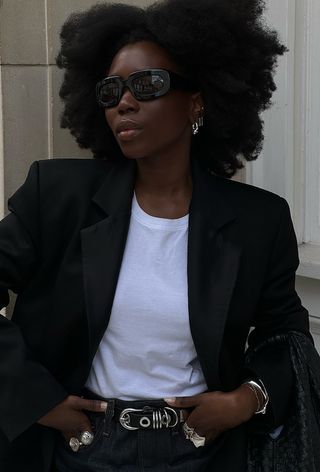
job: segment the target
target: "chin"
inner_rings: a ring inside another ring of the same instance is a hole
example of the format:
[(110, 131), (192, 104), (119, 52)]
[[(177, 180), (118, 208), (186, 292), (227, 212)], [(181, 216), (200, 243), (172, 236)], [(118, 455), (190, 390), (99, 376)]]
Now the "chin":
[(130, 150), (129, 146), (121, 146), (121, 151), (125, 158), (126, 158), (130, 160), (138, 160), (143, 158), (146, 157), (146, 153), (144, 149), (143, 151), (140, 149), (134, 149), (134, 147), (133, 146)]

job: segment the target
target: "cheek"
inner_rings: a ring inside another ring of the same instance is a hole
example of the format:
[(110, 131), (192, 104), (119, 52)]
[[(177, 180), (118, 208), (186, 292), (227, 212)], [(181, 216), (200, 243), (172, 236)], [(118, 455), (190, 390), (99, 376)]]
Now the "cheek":
[(150, 119), (148, 123), (148, 128), (152, 129), (160, 139), (160, 136), (165, 137), (166, 134), (168, 137), (181, 134), (181, 132), (185, 130), (186, 126), (190, 126), (191, 130), (191, 123), (188, 115), (188, 111), (187, 107), (185, 103), (181, 101), (174, 104), (169, 103), (166, 105), (163, 101), (161, 108), (153, 110), (152, 116), (150, 113)]
[[(157, 152), (158, 150), (182, 139), (188, 139), (188, 132), (191, 136), (191, 123), (188, 112), (189, 108), (189, 104), (184, 97), (177, 97), (167, 96), (160, 99), (148, 102), (140, 102), (139, 110), (127, 118), (136, 120), (143, 124), (144, 132), (135, 140), (127, 142), (121, 141), (115, 136), (117, 142), (125, 156), (131, 158), (138, 158), (145, 154)], [(105, 110), (105, 116), (107, 124), (112, 131), (114, 124), (119, 121), (119, 113), (117, 108)]]

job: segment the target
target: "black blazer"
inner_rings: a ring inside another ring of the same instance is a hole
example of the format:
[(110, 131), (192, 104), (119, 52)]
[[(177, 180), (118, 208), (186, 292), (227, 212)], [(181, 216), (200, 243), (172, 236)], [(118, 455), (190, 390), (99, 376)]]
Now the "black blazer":
[[(0, 300), (2, 307), (8, 303), (8, 288), (18, 294), (12, 321), (0, 316), (0, 458), (2, 472), (20, 471), (40, 472), (49, 471), (55, 431), (34, 424), (37, 420), (68, 395), (79, 393), (87, 378), (93, 358), (107, 327), (127, 236), (136, 171), (136, 162), (124, 160), (115, 165), (96, 160), (57, 159), (36, 162), (31, 166), (26, 182), (9, 200), (10, 213), (0, 224)], [(248, 343), (254, 346), (270, 336), (293, 330), (308, 334), (308, 315), (294, 289), (295, 271), (298, 265), (297, 246), (287, 203), (280, 197), (254, 187), (217, 177), (204, 170), (193, 159), (192, 168), (194, 189), (190, 210), (188, 249), (188, 283), (190, 324), (194, 342), (209, 390), (235, 388), (247, 376), (256, 376), (262, 379), (269, 393), (270, 405), (268, 414), (255, 419), (251, 424), (260, 431), (267, 431), (283, 422), (290, 393), (292, 373), (287, 347), (280, 346), (261, 352), (244, 369), (244, 352), (250, 327), (255, 326)], [(225, 458), (229, 448), (225, 447), (221, 456)], [(234, 430), (228, 436), (236, 438)], [(244, 439), (244, 428), (240, 428), (241, 434)]]

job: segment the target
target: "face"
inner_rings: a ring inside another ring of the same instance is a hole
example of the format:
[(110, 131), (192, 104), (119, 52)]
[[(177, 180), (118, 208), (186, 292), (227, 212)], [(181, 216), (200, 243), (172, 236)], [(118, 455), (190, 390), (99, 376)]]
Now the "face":
[[(199, 93), (179, 90), (171, 90), (165, 95), (152, 100), (144, 101), (139, 101), (131, 94), (130, 90), (126, 88), (118, 105), (112, 108), (105, 108), (106, 119), (123, 153), (127, 158), (136, 159), (151, 157), (160, 157), (179, 149), (189, 152), (192, 132), (191, 127), (200, 111), (202, 103)], [(145, 69), (165, 69), (179, 74), (179, 70), (166, 51), (155, 43), (145, 41), (127, 45), (120, 50), (116, 55), (107, 74), (109, 76), (119, 76), (123, 79), (127, 79), (130, 74)]]

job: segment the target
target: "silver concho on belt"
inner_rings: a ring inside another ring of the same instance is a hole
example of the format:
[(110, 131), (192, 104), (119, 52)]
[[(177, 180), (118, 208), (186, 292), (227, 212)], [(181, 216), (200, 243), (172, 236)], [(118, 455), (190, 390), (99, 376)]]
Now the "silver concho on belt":
[(150, 428), (154, 429), (171, 428), (175, 427), (179, 423), (178, 413), (173, 409), (169, 407), (165, 407), (152, 411), (152, 419), (149, 414), (149, 416), (142, 416), (139, 421), (140, 428), (130, 425), (130, 413), (142, 413), (146, 412), (146, 409), (138, 409), (128, 408), (123, 410), (120, 415), (119, 420), (120, 424), (127, 430), (136, 430), (142, 428)]

